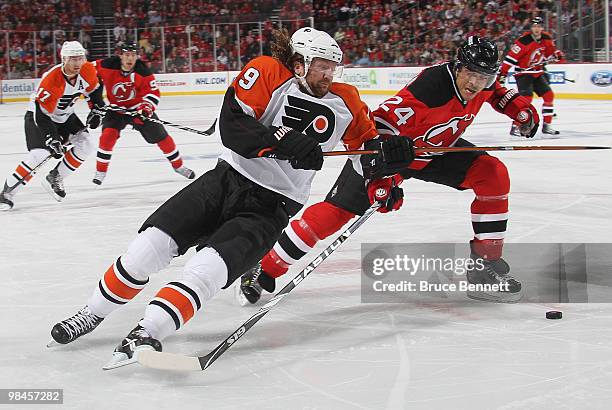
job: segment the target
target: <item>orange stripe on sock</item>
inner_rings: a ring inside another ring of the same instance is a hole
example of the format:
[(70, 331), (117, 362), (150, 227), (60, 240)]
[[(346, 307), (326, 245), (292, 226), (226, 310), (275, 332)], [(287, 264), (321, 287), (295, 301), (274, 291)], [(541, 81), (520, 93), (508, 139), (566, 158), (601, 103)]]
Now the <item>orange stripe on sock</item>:
[(117, 275), (114, 269), (114, 263), (108, 269), (104, 275), (104, 282), (107, 288), (115, 295), (121, 298), (129, 300), (135, 297), (141, 290), (129, 287), (125, 283), (118, 279)]
[(81, 161), (76, 158), (72, 152), (72, 150), (66, 152), (64, 158), (73, 168), (78, 168), (82, 163)]
[(19, 175), (27, 182), (32, 179), (32, 175), (28, 173), (30, 172), (27, 170), (20, 164), (21, 165), (18, 165), (16, 169), (16, 173)]
[(185, 323), (193, 317), (195, 312), (192, 304), (190, 300), (184, 295), (180, 292), (174, 289), (168, 287), (164, 287), (157, 293), (156, 297), (161, 298), (165, 300), (177, 308), (181, 314), (183, 319), (183, 323)]

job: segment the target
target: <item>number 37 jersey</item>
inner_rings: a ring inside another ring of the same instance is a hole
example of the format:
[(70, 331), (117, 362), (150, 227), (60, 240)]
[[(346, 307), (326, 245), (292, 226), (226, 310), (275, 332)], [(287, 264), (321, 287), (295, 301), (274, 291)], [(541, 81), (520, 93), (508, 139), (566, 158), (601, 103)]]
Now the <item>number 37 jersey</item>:
[(317, 98), (303, 91), (297, 78), (277, 59), (264, 56), (256, 58), (247, 64), (226, 92), (219, 120), (219, 131), (224, 147), (221, 158), (247, 178), (300, 204), (307, 202), (315, 171), (292, 168), (289, 161), (272, 158), (258, 157), (259, 153), (269, 148), (270, 127), (286, 126), (309, 136), (318, 141), (323, 151), (332, 151), (341, 141), (348, 149), (356, 149), (362, 146), (363, 142), (378, 136), (367, 105), (361, 101), (357, 89), (349, 84), (332, 83), (328, 92), (323, 98)]
[(97, 88), (99, 84), (95, 67), (91, 62), (85, 62), (76, 78), (69, 82), (62, 70), (62, 65), (58, 64), (43, 74), (42, 78), (36, 92), (31, 95), (28, 111), (36, 112), (35, 103), (37, 102), (43, 113), (50, 117), (53, 122), (58, 123), (64, 123), (70, 115), (74, 113), (74, 105), (81, 95), (87, 96)]

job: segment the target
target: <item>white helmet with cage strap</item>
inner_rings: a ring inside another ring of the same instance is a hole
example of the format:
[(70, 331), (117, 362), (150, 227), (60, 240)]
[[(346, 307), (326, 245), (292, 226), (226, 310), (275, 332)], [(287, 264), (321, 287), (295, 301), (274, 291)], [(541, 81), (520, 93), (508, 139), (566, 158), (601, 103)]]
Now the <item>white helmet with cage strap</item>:
[(338, 64), (342, 63), (342, 58), (343, 54), (338, 44), (328, 33), (309, 27), (298, 29), (291, 37), (291, 47), (294, 53), (297, 53), (303, 56), (306, 63), (312, 62), (312, 59), (317, 57), (332, 61)]
[(60, 53), (61, 57), (84, 56), (86, 55), (86, 51), (81, 44), (77, 41), (67, 41), (63, 43)]

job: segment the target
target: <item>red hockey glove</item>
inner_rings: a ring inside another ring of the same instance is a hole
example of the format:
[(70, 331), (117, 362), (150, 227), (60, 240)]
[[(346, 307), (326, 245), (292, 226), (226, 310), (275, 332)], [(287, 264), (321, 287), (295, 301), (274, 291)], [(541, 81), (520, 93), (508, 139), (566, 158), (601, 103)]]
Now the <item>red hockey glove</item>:
[(399, 210), (403, 203), (403, 190), (399, 186), (404, 179), (398, 174), (396, 174), (390, 177), (387, 177), (370, 181), (367, 185), (368, 196), (371, 204), (377, 201), (383, 204), (378, 208), (378, 212), (385, 213), (396, 210)]
[(536, 133), (538, 129), (539, 123), (539, 116), (536, 109), (533, 105), (529, 105), (518, 112), (516, 117), (516, 121), (519, 122), (519, 131), (521, 135), (526, 138), (532, 138)]
[(148, 118), (152, 116), (154, 111), (154, 107), (151, 103), (144, 101), (138, 106), (136, 110), (137, 114), (134, 119), (134, 123), (138, 125), (144, 125), (144, 118)]

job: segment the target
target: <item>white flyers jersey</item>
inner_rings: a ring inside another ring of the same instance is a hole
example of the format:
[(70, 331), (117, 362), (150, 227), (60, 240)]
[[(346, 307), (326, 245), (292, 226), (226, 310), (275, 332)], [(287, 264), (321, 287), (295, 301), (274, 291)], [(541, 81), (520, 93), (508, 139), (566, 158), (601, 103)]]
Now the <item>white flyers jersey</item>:
[(70, 115), (74, 113), (74, 105), (81, 95), (87, 96), (99, 86), (97, 74), (95, 67), (91, 62), (85, 62), (76, 78), (69, 82), (62, 70), (62, 66), (60, 63), (44, 73), (36, 92), (31, 95), (28, 110), (36, 113), (35, 102), (38, 102), (40, 109), (56, 123), (64, 123)]
[[(258, 57), (247, 64), (232, 84), (228, 92), (234, 92), (233, 97), (244, 114), (254, 118), (265, 127), (280, 126), (290, 127), (316, 139), (324, 152), (333, 150), (341, 140), (348, 149), (356, 149), (362, 146), (363, 142), (378, 136), (368, 108), (360, 99), (357, 89), (350, 85), (339, 83), (332, 83), (329, 91), (323, 98), (316, 98), (302, 91), (297, 78), (278, 60), (270, 57)], [(290, 165), (289, 161), (262, 157), (246, 157), (224, 145), (223, 151), (220, 158), (227, 162), (241, 174), (260, 185), (301, 204), (308, 200), (312, 181), (316, 171), (295, 169)], [(221, 137), (225, 140), (223, 121), (220, 125)], [(241, 138), (239, 134), (234, 138)], [(246, 133), (242, 138), (247, 138)]]

